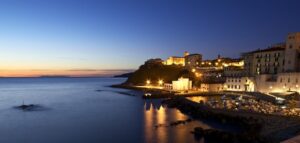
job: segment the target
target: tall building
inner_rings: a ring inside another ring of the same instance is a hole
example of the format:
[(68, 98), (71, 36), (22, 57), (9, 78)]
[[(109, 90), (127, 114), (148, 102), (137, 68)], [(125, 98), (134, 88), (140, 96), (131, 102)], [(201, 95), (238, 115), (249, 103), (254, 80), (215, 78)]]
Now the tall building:
[(277, 44), (270, 47), (266, 49), (261, 50), (257, 50), (243, 54), (245, 65), (244, 67), (246, 75), (251, 76), (253, 76), (263, 74), (275, 74), (287, 72), (299, 72), (300, 70), (300, 32), (296, 33), (289, 33), (284, 44)]
[(286, 72), (299, 72), (300, 70), (300, 51), (300, 32), (296, 33), (292, 33), (288, 34), (286, 41), (285, 59), (286, 63), (284, 67), (284, 68)]
[(279, 73), (284, 72), (285, 60), (285, 45), (280, 44), (282, 45), (276, 45), (266, 49), (261, 50), (257, 50), (243, 54), (244, 62), (244, 70), (246, 75), (249, 76), (253, 76), (263, 74), (275, 74)]
[[(240, 80), (244, 78), (252, 82), (250, 85), (254, 84), (254, 86), (251, 90), (262, 92), (272, 93), (279, 92), (300, 92), (300, 32), (296, 33), (289, 33), (284, 44), (277, 44), (270, 47), (266, 49), (261, 50), (257, 50), (250, 52), (242, 54), (244, 61), (244, 77), (240, 77)], [(240, 91), (240, 86), (244, 85), (244, 83), (236, 88), (235, 87), (235, 79), (231, 77), (228, 77), (226, 83), (228, 89), (235, 91)], [(242, 88), (243, 92), (245, 90)]]

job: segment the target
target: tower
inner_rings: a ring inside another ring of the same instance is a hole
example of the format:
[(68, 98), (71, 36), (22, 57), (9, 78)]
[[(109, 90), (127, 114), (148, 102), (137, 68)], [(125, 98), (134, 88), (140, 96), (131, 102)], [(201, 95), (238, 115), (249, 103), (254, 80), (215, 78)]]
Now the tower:
[(184, 57), (186, 57), (190, 55), (189, 52), (185, 51), (184, 53)]
[(284, 68), (285, 72), (296, 72), (300, 70), (299, 54), (300, 48), (300, 32), (296, 32), (298, 33), (292, 33), (288, 34), (286, 41), (285, 59), (283, 65), (284, 63)]

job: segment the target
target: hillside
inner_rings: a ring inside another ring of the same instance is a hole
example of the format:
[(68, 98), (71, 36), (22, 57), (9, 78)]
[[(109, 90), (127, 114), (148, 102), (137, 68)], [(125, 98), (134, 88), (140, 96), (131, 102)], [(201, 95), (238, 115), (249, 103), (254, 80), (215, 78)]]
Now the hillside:
[(174, 65), (164, 65), (160, 63), (147, 63), (147, 61), (144, 65), (140, 66), (140, 68), (132, 74), (124, 84), (127, 85), (145, 85), (146, 80), (149, 80), (153, 83), (151, 84), (156, 84), (160, 79), (164, 81), (166, 83), (172, 83), (170, 82), (177, 79), (180, 77), (189, 77), (190, 79), (194, 79), (194, 74), (185, 69), (183, 68), (185, 67)]

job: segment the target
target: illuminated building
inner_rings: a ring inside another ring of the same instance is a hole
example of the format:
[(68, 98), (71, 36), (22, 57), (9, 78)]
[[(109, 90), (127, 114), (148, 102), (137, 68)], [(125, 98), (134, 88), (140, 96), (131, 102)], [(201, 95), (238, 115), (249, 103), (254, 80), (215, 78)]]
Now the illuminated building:
[[(236, 91), (253, 91), (269, 93), (299, 92), (300, 68), (300, 33), (292, 33), (288, 35), (285, 43), (273, 45), (266, 49), (261, 50), (257, 50), (243, 54), (244, 62), (244, 75), (232, 76), (227, 72), (227, 82), (226, 80), (227, 90)], [(248, 83), (246, 82), (250, 82), (248, 87), (243, 87)], [(238, 72), (238, 71), (233, 71), (230, 73)]]
[(267, 49), (253, 51), (248, 53), (244, 53), (243, 55), (245, 63), (245, 65), (244, 67), (246, 75), (251, 76), (262, 74), (276, 74), (282, 72), (284, 72), (285, 60), (285, 50), (284, 45), (277, 45)]
[(233, 66), (243, 68), (244, 64), (244, 60), (242, 59), (223, 58), (220, 56), (219, 55), (217, 59), (209, 60), (205, 60), (201, 62), (200, 69), (210, 69), (221, 70), (226, 67)]
[(172, 81), (172, 84), (168, 83), (165, 83), (164, 85), (164, 89), (168, 90), (179, 91), (184, 91), (192, 89), (192, 81), (191, 81), (187, 78), (180, 78), (176, 81)]
[(184, 52), (184, 56), (182, 57), (173, 56), (169, 57), (166, 61), (162, 62), (166, 65), (180, 65), (184, 66), (195, 67), (199, 65), (200, 65), (200, 64), (202, 60), (202, 55), (200, 54), (189, 54), (188, 52)]
[(274, 45), (266, 49), (253, 51), (252, 52), (244, 53), (243, 55), (245, 63), (245, 71), (247, 75), (252, 76), (258, 75), (261, 74), (274, 74), (288, 72), (300, 72), (300, 61), (299, 57), (300, 51), (300, 32), (296, 33), (294, 33), (288, 34), (287, 38), (285, 43), (279, 44)]
[(273, 93), (292, 92), (296, 92), (300, 93), (300, 87), (299, 89), (300, 83), (300, 73), (298, 72), (299, 73), (293, 72), (295, 73), (280, 73), (275, 76), (274, 75), (270, 75), (264, 74), (266, 75), (260, 75), (256, 77), (257, 86), (257, 90), (261, 92)]
[(183, 57), (179, 57), (174, 56), (170, 57), (165, 61), (164, 62), (165, 65), (180, 65), (185, 66), (185, 58)]

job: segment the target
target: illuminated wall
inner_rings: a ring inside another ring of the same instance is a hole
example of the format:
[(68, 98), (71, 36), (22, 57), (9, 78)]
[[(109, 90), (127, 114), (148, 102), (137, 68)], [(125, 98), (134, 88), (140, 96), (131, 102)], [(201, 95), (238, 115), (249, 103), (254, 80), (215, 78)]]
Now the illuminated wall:
[(185, 66), (185, 58), (181, 57), (170, 57), (163, 63), (166, 65), (174, 65), (172, 64), (176, 65), (180, 65)]
[(300, 73), (281, 73), (276, 76), (276, 77), (269, 75), (263, 75), (257, 76), (256, 80), (257, 86), (257, 90), (261, 92), (286, 92), (291, 91), (300, 92), (300, 87), (299, 89), (300, 83)]
[(176, 81), (172, 81), (172, 86), (173, 90), (177, 91), (181, 91), (188, 90), (192, 89), (192, 81), (191, 81), (187, 78), (180, 78)]

